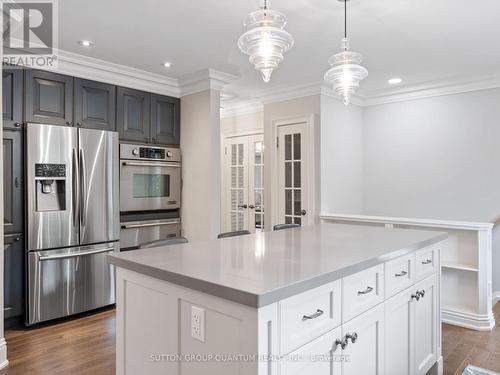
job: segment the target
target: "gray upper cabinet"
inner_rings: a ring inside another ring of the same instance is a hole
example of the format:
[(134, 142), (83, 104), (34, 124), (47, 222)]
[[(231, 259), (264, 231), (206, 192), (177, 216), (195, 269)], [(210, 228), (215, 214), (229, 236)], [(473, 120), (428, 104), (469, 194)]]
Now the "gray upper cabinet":
[(25, 117), (27, 122), (45, 123), (56, 125), (72, 125), (73, 117), (73, 77), (63, 75), (49, 72), (34, 70), (26, 70), (25, 79), (25, 107), (26, 115)]
[(4, 318), (7, 319), (22, 316), (24, 309), (23, 301), (24, 289), (24, 259), (25, 255), (23, 243), (23, 237), (18, 234), (13, 235), (8, 235), (4, 236)]
[(116, 86), (112, 85), (83, 79), (75, 78), (74, 82), (75, 112), (75, 122), (77, 126), (93, 129), (115, 131), (116, 129)]
[(150, 94), (145, 92), (122, 87), (118, 87), (117, 93), (118, 97), (117, 102), (117, 118), (120, 141), (145, 142), (149, 142), (150, 138)]
[(153, 94), (151, 94), (151, 142), (168, 145), (180, 145), (180, 99)]
[(23, 227), (24, 223), (23, 216), (23, 193), (22, 189), (23, 163), (22, 159), (23, 151), (22, 132), (13, 130), (4, 130), (3, 135), (3, 169), (4, 211), (4, 233), (6, 234), (23, 232)]
[(2, 71), (2, 97), (3, 119), (3, 128), (20, 128), (23, 121), (22, 107), (23, 105), (23, 70), (18, 68), (16, 69), (9, 69), (3, 68)]

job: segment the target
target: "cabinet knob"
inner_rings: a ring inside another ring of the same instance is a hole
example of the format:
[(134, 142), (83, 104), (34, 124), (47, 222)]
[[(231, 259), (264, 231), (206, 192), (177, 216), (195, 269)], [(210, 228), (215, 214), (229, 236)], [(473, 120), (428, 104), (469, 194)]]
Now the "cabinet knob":
[(335, 342), (335, 343), (337, 346), (340, 345), (343, 351), (347, 346), (348, 345), (348, 341), (347, 338), (344, 337), (344, 339), (341, 339), (337, 338)]
[(307, 211), (304, 209), (301, 210), (301, 215), (304, 216), (307, 214)]
[(20, 237), (15, 237), (15, 239), (13, 240), (17, 241), (15, 242), (20, 241)]
[(250, 209), (254, 209), (255, 207), (255, 205), (251, 204), (249, 206)]
[(69, 126), (72, 126), (73, 125), (72, 121), (68, 121), (65, 123)]
[(416, 294), (418, 296), (422, 298), (425, 296), (425, 290), (419, 290), (421, 291), (417, 291)]
[(17, 128), (21, 127), (21, 123), (17, 122), (13, 124), (15, 125), (14, 126)]
[(358, 335), (355, 331), (354, 333), (350, 334), (352, 333), (347, 333), (345, 336), (345, 338), (346, 340), (351, 339), (351, 341), (353, 344), (357, 341), (358, 337)]
[(77, 122), (77, 126), (80, 127), (82, 126), (82, 123), (81, 122)]

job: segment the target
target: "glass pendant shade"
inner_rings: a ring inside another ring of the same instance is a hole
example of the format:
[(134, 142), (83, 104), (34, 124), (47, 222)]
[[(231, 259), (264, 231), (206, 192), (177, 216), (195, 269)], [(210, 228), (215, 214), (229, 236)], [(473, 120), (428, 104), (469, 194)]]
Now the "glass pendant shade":
[(284, 30), (286, 23), (286, 17), (280, 12), (268, 8), (268, 1), (265, 1), (260, 9), (249, 14), (245, 20), (244, 24), (248, 30), (238, 39), (238, 46), (241, 51), (249, 56), (250, 63), (254, 65), (256, 70), (260, 71), (265, 82), (269, 82), (273, 71), (284, 60), (284, 53), (294, 46), (294, 39), (291, 34)]
[(356, 91), (359, 86), (360, 81), (367, 77), (368, 73), (367, 69), (360, 65), (362, 61), (362, 54), (355, 52), (349, 50), (348, 39), (344, 38), (342, 41), (341, 47), (343, 51), (332, 56), (328, 61), (331, 67), (324, 75), (324, 80), (333, 85), (333, 89), (339, 96), (343, 97), (344, 103), (347, 106), (350, 102), (350, 98)]

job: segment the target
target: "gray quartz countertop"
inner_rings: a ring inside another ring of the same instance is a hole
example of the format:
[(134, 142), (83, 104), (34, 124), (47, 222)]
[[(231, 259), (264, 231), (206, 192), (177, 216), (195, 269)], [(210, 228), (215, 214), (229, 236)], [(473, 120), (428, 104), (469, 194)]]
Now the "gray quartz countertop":
[(257, 308), (327, 283), (444, 240), (447, 236), (445, 232), (399, 229), (328, 223), (321, 224), (273, 232), (265, 232), (244, 236), (132, 251), (108, 255), (108, 261), (116, 266), (242, 304)]

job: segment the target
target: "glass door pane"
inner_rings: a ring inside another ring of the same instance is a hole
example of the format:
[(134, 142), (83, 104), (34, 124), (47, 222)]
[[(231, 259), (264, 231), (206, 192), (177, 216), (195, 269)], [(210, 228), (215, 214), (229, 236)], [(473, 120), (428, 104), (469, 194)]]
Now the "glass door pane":
[(246, 178), (245, 173), (245, 143), (241, 142), (242, 143), (232, 143), (230, 146), (230, 183), (229, 187), (230, 201), (230, 231), (237, 231), (246, 229), (245, 226), (245, 219), (247, 208), (246, 199), (246, 186), (245, 182)]
[(252, 141), (253, 159), (254, 163), (253, 168), (253, 200), (252, 205), (254, 208), (254, 218), (253, 222), (255, 231), (264, 231), (264, 187), (263, 183), (264, 173), (264, 145), (263, 140), (257, 139)]

